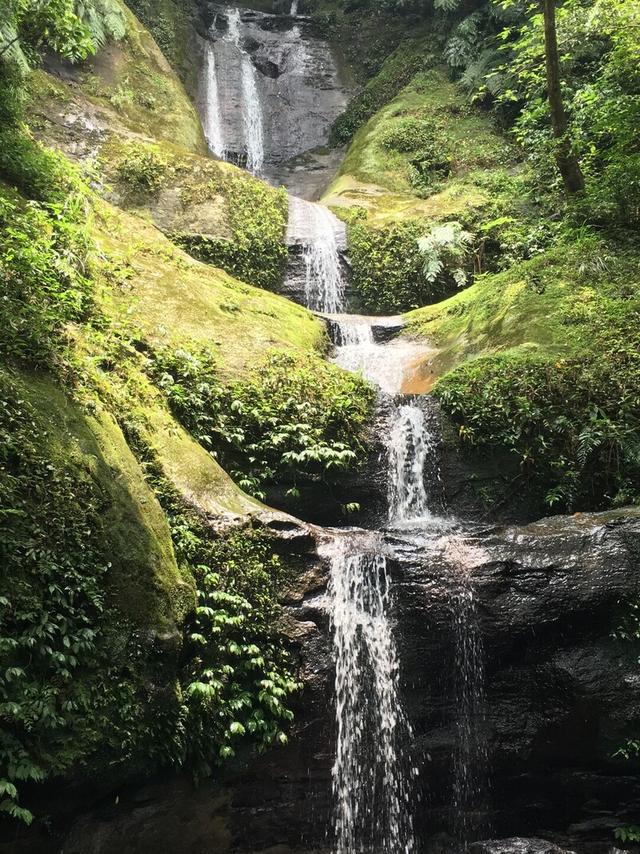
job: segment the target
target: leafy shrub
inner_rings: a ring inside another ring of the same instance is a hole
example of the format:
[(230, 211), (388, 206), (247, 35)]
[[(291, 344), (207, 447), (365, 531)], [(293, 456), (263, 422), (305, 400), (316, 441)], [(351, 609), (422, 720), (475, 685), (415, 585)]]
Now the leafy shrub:
[(36, 202), (26, 205), (0, 192), (0, 280), (4, 297), (0, 301), (0, 353), (6, 358), (23, 360), (36, 365), (52, 367), (64, 345), (63, 329), (69, 322), (87, 319), (92, 311), (92, 284), (88, 271), (93, 247), (85, 227), (79, 222), (86, 209), (86, 199), (79, 194), (68, 197), (65, 203), (42, 205)]
[(68, 218), (75, 214), (75, 220), (79, 222), (82, 218), (74, 204), (80, 196), (87, 194), (87, 189), (76, 170), (63, 155), (45, 147), (34, 141), (22, 128), (8, 127), (0, 131), (0, 174), (7, 182), (16, 186), (24, 196), (31, 200), (60, 205)]
[(204, 348), (196, 354), (183, 350), (157, 352), (150, 367), (152, 375), (165, 393), (172, 409), (178, 418), (203, 445), (219, 456), (234, 478), (243, 489), (261, 498), (270, 484), (285, 484), (295, 496), (297, 483), (321, 479), (331, 483), (341, 472), (355, 468), (365, 450), (363, 437), (374, 392), (359, 378), (345, 372), (319, 358), (310, 360), (283, 353), (272, 355), (244, 380), (224, 386), (218, 381), (214, 356)]
[(408, 220), (379, 228), (372, 227), (365, 221), (356, 219), (348, 226), (349, 250), (352, 267), (351, 283), (362, 303), (364, 309), (373, 312), (401, 312), (437, 301), (446, 295), (449, 285), (439, 280), (430, 281), (425, 277), (423, 257), (417, 242), (424, 232), (424, 223), (420, 220)]
[(154, 193), (161, 188), (167, 169), (167, 163), (155, 146), (138, 144), (131, 144), (122, 160), (118, 163), (117, 176), (120, 182), (131, 192)]
[[(282, 280), (287, 257), (287, 250), (284, 240), (288, 216), (288, 205), (287, 194), (283, 189), (277, 190), (249, 176), (228, 174), (200, 188), (195, 188), (195, 193), (206, 198), (220, 193), (227, 199), (228, 222), (233, 233), (229, 240), (190, 234), (175, 234), (172, 238), (187, 251), (199, 260), (216, 265), (242, 280), (263, 288), (276, 289)], [(183, 199), (185, 203), (190, 201), (189, 193), (185, 193)]]
[(436, 141), (433, 126), (428, 122), (411, 116), (397, 119), (381, 133), (379, 140), (380, 144), (387, 149), (405, 153), (421, 150), (429, 151), (433, 149)]
[(601, 352), (587, 353), (579, 358), (552, 360), (532, 355), (500, 355), (480, 358), (458, 368), (446, 375), (438, 382), (435, 392), (444, 409), (458, 425), (462, 444), (471, 453), (498, 452), (509, 457), (520, 466), (516, 481), (519, 490), (526, 489), (534, 500), (560, 510), (595, 509), (636, 501), (640, 495), (640, 343), (637, 334), (630, 340), (618, 339), (606, 341), (606, 334), (598, 342), (607, 348)]

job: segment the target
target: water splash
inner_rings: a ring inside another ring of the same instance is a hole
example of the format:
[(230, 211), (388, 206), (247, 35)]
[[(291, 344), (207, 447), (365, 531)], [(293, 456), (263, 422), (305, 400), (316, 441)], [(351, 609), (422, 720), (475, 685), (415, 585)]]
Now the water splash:
[(250, 57), (241, 45), (241, 20), (239, 8), (233, 8), (229, 10), (227, 38), (237, 49), (240, 55), (242, 96), (242, 109), (246, 154), (247, 158), (246, 167), (253, 175), (260, 175), (264, 164), (265, 154), (263, 119), (257, 77), (257, 72)]
[(388, 446), (389, 460), (388, 498), (390, 523), (398, 525), (430, 520), (433, 515), (429, 512), (427, 493), (424, 480), (425, 466), (429, 455), (435, 456), (437, 448), (435, 440), (427, 428), (424, 412), (417, 405), (403, 404), (394, 408), (392, 415)]
[(221, 114), (214, 47), (211, 41), (207, 41), (205, 47), (204, 77), (203, 84), (204, 89), (203, 106), (203, 127), (208, 147), (211, 153), (220, 158), (225, 159), (225, 144)]
[[(373, 319), (354, 315), (347, 315), (339, 318), (332, 318), (337, 328), (335, 362), (343, 368), (361, 374), (385, 393), (392, 395), (400, 392), (408, 368), (414, 362), (424, 357), (426, 350), (424, 344), (401, 338), (385, 343), (377, 343), (374, 338), (372, 328)], [(385, 318), (375, 318), (376, 322), (380, 324)]]
[(388, 618), (390, 599), (390, 584), (385, 557), (375, 553), (351, 553), (354, 547), (349, 537), (336, 537), (327, 550), (332, 563), (329, 590), (336, 668), (335, 680), (337, 733), (336, 759), (333, 768), (335, 854), (359, 854), (373, 850), (379, 854), (412, 854), (415, 850), (412, 813), (412, 795), (417, 769), (408, 764), (405, 745), (411, 742), (412, 732), (399, 701), (398, 658)]

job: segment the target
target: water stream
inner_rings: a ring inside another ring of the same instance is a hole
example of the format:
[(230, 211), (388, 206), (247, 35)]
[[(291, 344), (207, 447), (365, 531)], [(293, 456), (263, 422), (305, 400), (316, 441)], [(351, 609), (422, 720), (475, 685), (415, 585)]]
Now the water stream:
[(224, 137), (224, 130), (222, 121), (215, 54), (212, 42), (208, 40), (205, 45), (204, 76), (204, 91), (202, 113), (202, 120), (205, 137), (209, 150), (214, 156), (224, 159), (226, 151)]
[[(333, 771), (333, 854), (413, 854), (417, 849), (414, 826), (417, 774), (416, 762), (411, 760), (412, 730), (402, 705), (401, 669), (393, 633), (392, 550), (380, 532), (349, 529), (327, 531), (322, 553), (331, 567), (328, 597), (335, 661), (336, 750)], [(425, 344), (378, 332), (381, 327), (402, 325), (398, 320), (346, 314), (348, 302), (345, 271), (346, 235), (344, 224), (323, 205), (290, 195), (287, 239), (290, 260), (284, 292), (325, 317), (335, 346), (333, 360), (341, 367), (360, 374), (377, 388), (387, 464), (388, 528), (398, 536), (447, 537), (455, 522), (442, 516), (442, 504), (435, 499), (439, 478), (439, 440), (432, 417), (427, 417), (425, 399), (402, 393), (410, 368), (425, 357)], [(482, 646), (472, 580), (464, 570), (464, 561), (453, 549), (451, 563), (461, 571), (452, 584), (451, 608), (455, 655), (455, 691), (457, 739), (452, 758), (452, 825), (457, 838), (466, 844), (477, 826), (474, 816), (485, 797), (486, 745), (477, 726), (484, 709)], [(227, 30), (222, 41), (233, 48), (235, 63), (240, 62), (239, 86), (234, 89), (241, 108), (247, 169), (259, 175), (265, 163), (265, 148), (273, 145), (273, 139), (264, 137), (263, 104), (256, 67), (244, 45), (252, 43), (243, 30), (252, 20), (233, 7), (227, 10)], [(224, 134), (215, 50), (207, 49), (204, 71), (208, 95), (204, 121), (209, 148), (220, 157), (230, 145)], [(288, 30), (285, 43), (270, 46), (269, 61), (289, 70), (299, 86), (313, 59), (295, 26)], [(290, 18), (297, 16), (297, 0), (292, 0)]]
[(336, 667), (335, 683), (337, 735), (333, 779), (335, 819), (335, 854), (354, 854), (372, 850), (381, 854), (412, 854), (415, 850), (412, 809), (413, 785), (418, 770), (411, 766), (408, 754), (413, 735), (399, 700), (399, 670), (397, 652), (389, 619), (390, 583), (386, 560), (372, 536), (367, 553), (357, 536), (341, 534), (332, 539), (325, 551), (331, 562), (329, 593)]
[(261, 101), (257, 81), (257, 72), (248, 53), (242, 47), (240, 30), (241, 24), (240, 12), (238, 8), (232, 8), (228, 16), (228, 38), (238, 51), (241, 65), (242, 109), (244, 129), (244, 139), (246, 151), (246, 167), (253, 175), (260, 175), (263, 167), (265, 153), (264, 146), (264, 136)]

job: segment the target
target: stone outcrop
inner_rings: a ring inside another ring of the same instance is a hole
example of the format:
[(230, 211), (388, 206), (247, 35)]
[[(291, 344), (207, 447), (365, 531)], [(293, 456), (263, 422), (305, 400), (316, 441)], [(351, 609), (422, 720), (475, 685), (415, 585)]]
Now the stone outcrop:
[[(621, 604), (639, 594), (640, 512), (634, 510), (545, 519), (527, 526), (449, 532), (439, 536), (388, 535), (388, 565), (393, 577), (393, 619), (402, 669), (404, 700), (414, 731), (413, 755), (419, 765), (422, 800), (416, 812), (422, 852), (451, 851), (451, 761), (456, 735), (456, 709), (452, 685), (455, 591), (463, 581), (473, 587), (486, 666), (486, 731), (492, 787), (485, 823), (497, 838), (474, 845), (475, 854), (560, 854), (557, 846), (579, 852), (603, 852), (612, 848), (613, 828), (640, 815), (640, 779), (633, 764), (612, 757), (616, 749), (640, 724), (637, 658), (633, 645), (611, 637)], [(286, 594), (286, 616), (281, 627), (298, 653), (305, 688), (298, 700), (295, 730), (289, 744), (228, 772), (222, 785), (195, 789), (182, 778), (171, 778), (119, 791), (89, 808), (53, 842), (40, 848), (0, 847), (0, 852), (55, 851), (77, 854), (145, 854), (158, 850), (159, 832), (176, 854), (232, 851), (238, 854), (304, 854), (327, 851), (334, 730), (332, 696), (333, 665), (326, 590), (328, 568), (315, 556), (310, 536), (295, 530), (295, 551), (299, 554), (298, 581)], [(534, 839), (511, 838), (523, 832)]]

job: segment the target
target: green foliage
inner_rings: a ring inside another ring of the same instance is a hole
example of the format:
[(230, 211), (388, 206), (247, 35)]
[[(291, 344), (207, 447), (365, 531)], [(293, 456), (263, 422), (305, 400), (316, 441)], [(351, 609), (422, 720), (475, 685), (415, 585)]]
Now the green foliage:
[(285, 484), (295, 496), (296, 484), (320, 479), (330, 483), (358, 464), (365, 451), (364, 432), (374, 394), (360, 378), (344, 372), (319, 358), (306, 360), (284, 353), (271, 356), (246, 379), (224, 386), (218, 381), (215, 361), (210, 352), (204, 349), (196, 354), (184, 350), (157, 352), (149, 369), (165, 393), (174, 413), (202, 444), (216, 454), (244, 490), (264, 499), (268, 485)]
[(110, 533), (104, 524), (105, 497), (88, 469), (55, 452), (48, 423), (43, 423), (25, 393), (25, 387), (9, 373), (0, 373), (0, 558), (4, 571), (0, 579), (0, 790), (0, 811), (29, 823), (32, 814), (18, 801), (23, 782), (41, 782), (89, 766), (93, 773), (102, 768), (170, 755), (171, 741), (165, 730), (176, 727), (177, 702), (158, 702), (151, 717), (148, 710), (149, 696), (144, 653), (132, 630), (107, 601), (113, 549), (109, 547)]
[(428, 233), (418, 239), (418, 246), (423, 258), (423, 273), (426, 281), (432, 285), (444, 277), (450, 276), (458, 287), (467, 285), (473, 235), (463, 229), (459, 222), (450, 222), (442, 225), (435, 225), (431, 227)]
[(595, 328), (594, 352), (575, 358), (552, 360), (529, 354), (487, 356), (470, 362), (445, 375), (438, 383), (435, 392), (444, 410), (459, 426), (459, 433), (463, 446), (475, 453), (488, 451), (501, 454), (516, 463), (518, 489), (526, 489), (533, 500), (559, 510), (596, 509), (628, 503), (640, 497), (640, 351), (637, 333), (627, 341), (611, 336), (609, 330)]
[(418, 244), (425, 227), (423, 220), (410, 219), (382, 227), (372, 227), (364, 219), (354, 218), (348, 229), (349, 249), (352, 268), (352, 284), (365, 310), (377, 313), (384, 312), (391, 313), (400, 312), (436, 301), (447, 294), (450, 285), (439, 279), (429, 280), (425, 277), (423, 256)]
[(55, 364), (64, 345), (64, 330), (67, 323), (88, 319), (92, 309), (92, 285), (88, 270), (93, 247), (83, 220), (87, 215), (86, 199), (82, 193), (71, 194), (62, 202), (24, 204), (8, 194), (0, 192), (0, 284), (2, 291), (0, 302), (0, 352), (3, 358), (21, 360), (31, 364), (50, 367)]
[[(558, 44), (563, 58), (564, 101), (571, 120), (571, 140), (587, 180), (587, 195), (577, 202), (576, 218), (637, 227), (640, 220), (640, 167), (638, 162), (637, 129), (640, 121), (640, 70), (638, 55), (640, 40), (640, 11), (637, 4), (618, 0), (595, 0), (586, 4), (580, 0), (569, 0), (557, 9)], [(520, 113), (515, 125), (515, 134), (537, 172), (542, 185), (554, 189), (559, 185), (553, 159), (553, 141), (550, 134), (544, 65), (544, 35), (542, 14), (532, 14), (522, 25), (505, 31), (502, 38), (510, 56), (500, 72), (506, 82), (498, 100), (507, 109), (519, 108)]]
[(24, 73), (37, 62), (41, 53), (49, 49), (71, 61), (79, 61), (85, 58), (95, 50), (89, 32), (75, 12), (73, 0), (51, 0), (45, 3), (34, 0), (0, 0), (0, 64), (12, 63)]
[(101, 49), (108, 41), (121, 41), (126, 35), (126, 20), (122, 9), (117, 0), (75, 0), (75, 12), (88, 30), (93, 43), (96, 49)]
[(117, 178), (131, 193), (155, 193), (161, 188), (167, 169), (167, 162), (161, 155), (157, 146), (138, 143), (130, 143), (117, 167)]
[(360, 93), (351, 101), (346, 110), (335, 121), (331, 131), (331, 143), (337, 145), (348, 143), (358, 129), (379, 109), (392, 99), (418, 72), (429, 68), (433, 61), (432, 56), (423, 54), (421, 43), (408, 40), (403, 42), (385, 61), (379, 72), (368, 82)]
[(0, 561), (5, 568), (0, 585), (0, 720), (0, 766), (5, 800), (0, 803), (0, 809), (29, 822), (32, 816), (17, 806), (17, 782), (42, 780), (51, 773), (61, 773), (76, 757), (74, 722), (87, 713), (91, 699), (85, 682), (78, 677), (88, 668), (95, 668), (97, 661), (96, 627), (104, 610), (103, 578), (108, 568), (96, 549), (99, 509), (89, 483), (78, 484), (60, 467), (53, 464), (40, 445), (42, 437), (34, 433), (33, 413), (6, 374), (0, 375)]
[(252, 531), (237, 530), (223, 539), (208, 540), (197, 527), (190, 529), (196, 534), (185, 542), (183, 530), (179, 532), (175, 516), (173, 520), (177, 546), (189, 561), (205, 561), (192, 567), (198, 587), (198, 608), (187, 632), (187, 661), (183, 673), (187, 765), (199, 776), (210, 774), (213, 768), (236, 754), (239, 745), (248, 744), (264, 749), (275, 742), (286, 744), (286, 729), (293, 716), (286, 699), (300, 687), (293, 677), (288, 655), (276, 633), (275, 626), (279, 611), (277, 600), (279, 590), (286, 577), (286, 571), (279, 558), (273, 554), (268, 536)]
[(284, 189), (275, 190), (264, 183), (247, 176), (226, 172), (219, 180), (183, 193), (184, 203), (214, 196), (218, 193), (228, 199), (227, 217), (233, 236), (229, 239), (187, 234), (172, 235), (174, 240), (196, 258), (219, 267), (242, 280), (254, 285), (274, 290), (281, 282), (287, 257), (287, 251), (284, 241), (288, 215), (287, 195)]

